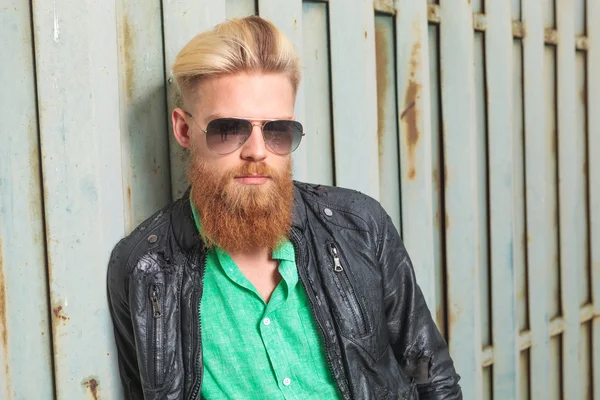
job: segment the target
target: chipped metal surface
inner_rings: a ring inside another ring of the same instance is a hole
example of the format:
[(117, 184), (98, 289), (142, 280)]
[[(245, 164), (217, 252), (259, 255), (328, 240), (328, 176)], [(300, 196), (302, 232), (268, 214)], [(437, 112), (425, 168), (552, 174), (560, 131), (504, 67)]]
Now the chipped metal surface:
[[(0, 399), (41, 399), (52, 398), (51, 342), (45, 259), (45, 242), (43, 228), (42, 194), (39, 170), (38, 120), (36, 113), (36, 95), (30, 3), (18, 0), (4, 0), (0, 9), (0, 45), (3, 61), (0, 70), (0, 172)], [(53, 26), (45, 32), (54, 43)]]
[(396, 96), (395, 90), (396, 84), (396, 79), (394, 43), (394, 19), (391, 15), (375, 15), (376, 76), (377, 92), (377, 117), (378, 125), (377, 130), (379, 163), (380, 195), (380, 202), (390, 216), (396, 228), (401, 231), (400, 186), (398, 147), (398, 126)]
[(437, 87), (437, 82), (430, 82), (430, 68), (437, 68), (437, 60), (430, 60), (429, 44), (430, 40), (427, 19), (428, 8), (426, 4), (409, 0), (401, 0), (397, 5), (400, 11), (397, 15), (396, 24), (397, 112), (401, 185), (401, 210), (402, 234), (405, 245), (409, 248), (416, 275), (429, 308), (438, 312), (443, 300), (443, 294), (438, 292), (438, 280), (435, 273), (441, 270), (441, 252), (440, 234), (434, 225), (434, 210), (440, 206), (437, 190), (434, 195), (433, 151), (439, 151), (434, 145), (432, 130), (432, 119), (431, 86)]
[(394, 4), (394, 0), (373, 0), (373, 4), (375, 11), (388, 14), (392, 14), (392, 15), (396, 13), (395, 5)]

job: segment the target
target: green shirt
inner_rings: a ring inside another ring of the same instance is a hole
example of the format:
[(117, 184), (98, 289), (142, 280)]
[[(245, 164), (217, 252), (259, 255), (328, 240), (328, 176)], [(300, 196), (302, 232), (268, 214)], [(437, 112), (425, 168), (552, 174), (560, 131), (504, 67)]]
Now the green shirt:
[[(326, 359), (325, 350), (304, 289), (299, 280), (293, 245), (287, 239), (273, 251), (272, 258), (279, 261), (279, 270), (282, 280), (275, 289), (268, 303), (264, 301), (250, 281), (246, 278), (229, 255), (219, 248), (212, 249), (207, 252), (203, 295), (199, 308), (200, 312), (204, 370), (201, 395), (205, 400), (236, 399), (338, 399), (339, 395)], [(197, 212), (192, 205), (197, 226), (200, 230)]]

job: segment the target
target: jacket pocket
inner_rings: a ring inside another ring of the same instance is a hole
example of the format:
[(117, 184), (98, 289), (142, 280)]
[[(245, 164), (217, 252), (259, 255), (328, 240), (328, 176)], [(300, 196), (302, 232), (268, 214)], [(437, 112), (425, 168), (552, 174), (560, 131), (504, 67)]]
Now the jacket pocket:
[(327, 244), (327, 250), (330, 256), (333, 279), (338, 290), (340, 298), (345, 305), (346, 310), (339, 310), (342, 313), (351, 315), (351, 319), (354, 323), (351, 331), (355, 331), (358, 336), (362, 337), (371, 333), (368, 317), (364, 309), (359, 300), (353, 285), (349, 270), (347, 269), (348, 265), (339, 250), (339, 247), (332, 241)]
[(164, 334), (163, 330), (164, 324), (164, 297), (162, 284), (150, 284), (148, 292), (149, 306), (149, 316), (148, 321), (150, 325), (148, 360), (148, 381), (154, 389), (162, 385), (164, 378), (164, 346), (163, 342)]

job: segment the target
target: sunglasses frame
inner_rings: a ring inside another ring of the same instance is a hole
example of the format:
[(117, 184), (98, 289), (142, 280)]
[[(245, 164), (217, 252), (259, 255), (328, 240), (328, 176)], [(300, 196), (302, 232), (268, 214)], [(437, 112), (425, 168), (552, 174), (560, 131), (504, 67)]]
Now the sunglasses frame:
[[(302, 140), (305, 135), (302, 124), (294, 120), (280, 119), (261, 119), (253, 118), (231, 117), (221, 117), (211, 120), (208, 124), (219, 119), (233, 119), (246, 121), (250, 123), (253, 129), (254, 126), (259, 126), (260, 128), (262, 137), (266, 147), (270, 150), (269, 151), (277, 155), (283, 156), (288, 155), (294, 152), (299, 146)], [(277, 152), (272, 149), (270, 144), (267, 141), (264, 136), (264, 126), (268, 123), (274, 121), (290, 121), (297, 122), (302, 128), (301, 135), (297, 145), (294, 149), (287, 153), (282, 154)], [(244, 145), (248, 139), (237, 148), (229, 152), (225, 153), (221, 153), (217, 152), (211, 148), (208, 144), (208, 131), (201, 128), (193, 116), (190, 112), (184, 110), (184, 113), (190, 117), (194, 122), (197, 127), (204, 133), (207, 141), (207, 146), (209, 150), (218, 155), (227, 155), (233, 153)], [(251, 122), (254, 121), (261, 121), (263, 124), (255, 123)], [(250, 135), (253, 134), (251, 130)]]

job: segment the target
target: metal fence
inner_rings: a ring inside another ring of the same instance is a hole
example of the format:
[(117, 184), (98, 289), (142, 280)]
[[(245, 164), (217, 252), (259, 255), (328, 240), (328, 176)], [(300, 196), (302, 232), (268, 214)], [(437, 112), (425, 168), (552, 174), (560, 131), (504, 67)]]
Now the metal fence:
[(113, 245), (152, 212), (184, 192), (186, 155), (170, 137), (169, 115), (174, 84), (168, 70), (178, 50), (194, 35), (227, 18), (258, 13), (276, 23), (293, 41), (303, 58), (304, 77), (295, 111), (308, 133), (293, 160), (296, 179), (355, 188), (380, 200), (400, 230), (413, 259), (422, 290), (442, 332), (446, 335), (467, 399), (600, 399), (600, 23), (600, 2), (592, 0), (445, 0), (438, 4), (421, 0), (336, 0), (312, 2), (297, 0), (187, 0), (47, 1), (3, 0), (0, 12), (0, 324), (0, 399), (112, 399), (121, 397), (105, 287), (106, 262)]

